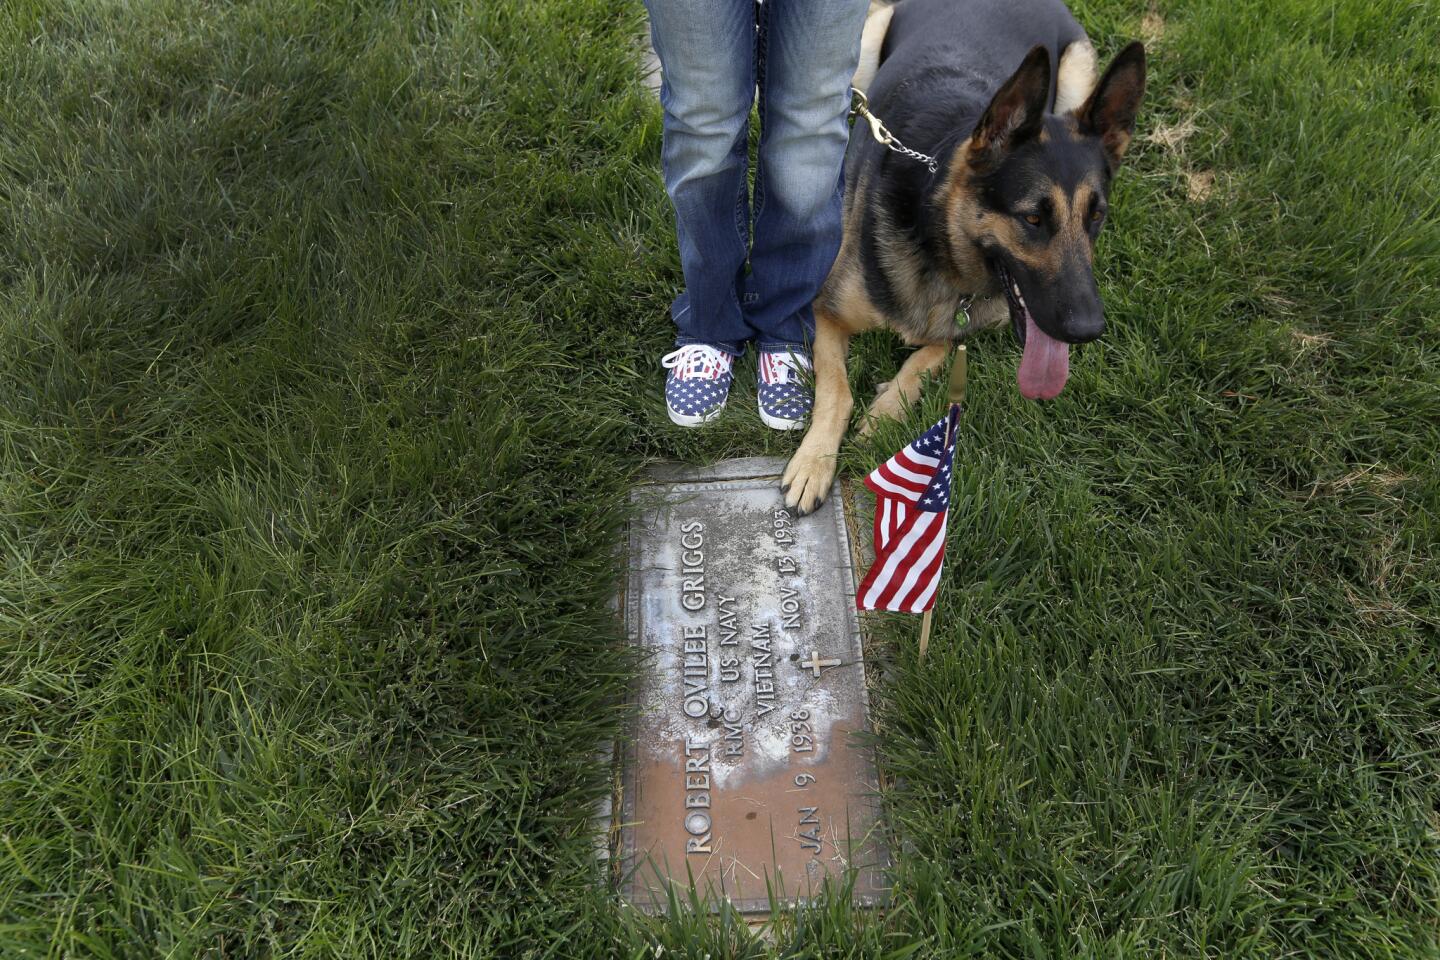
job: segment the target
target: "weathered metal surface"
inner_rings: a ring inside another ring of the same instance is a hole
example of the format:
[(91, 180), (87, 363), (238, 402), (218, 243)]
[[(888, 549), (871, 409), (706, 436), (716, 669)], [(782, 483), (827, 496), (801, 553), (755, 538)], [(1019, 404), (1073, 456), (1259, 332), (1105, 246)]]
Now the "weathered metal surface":
[(884, 848), (877, 825), (875, 770), (870, 753), (854, 736), (868, 729), (867, 691), (854, 598), (850, 547), (838, 488), (822, 510), (798, 519), (784, 509), (775, 482), (783, 461), (757, 458), (680, 472), (670, 469), (636, 493), (640, 512), (631, 532), (626, 618), (632, 639), (643, 647), (648, 668), (637, 691), (639, 718), (625, 756), (619, 842), (624, 896), (641, 910), (663, 907), (671, 883), (686, 897), (692, 879), (706, 896), (726, 898), (744, 913), (768, 911), (767, 882), (781, 903), (804, 901), (817, 892), (823, 879), (855, 871), (854, 897), (870, 904), (883, 897)]

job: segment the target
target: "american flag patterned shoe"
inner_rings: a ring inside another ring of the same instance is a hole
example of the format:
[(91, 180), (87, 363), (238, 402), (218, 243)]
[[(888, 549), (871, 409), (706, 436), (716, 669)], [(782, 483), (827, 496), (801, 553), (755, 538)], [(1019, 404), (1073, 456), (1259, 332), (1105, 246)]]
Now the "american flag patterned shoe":
[(697, 426), (718, 416), (723, 410), (732, 380), (733, 356), (707, 344), (687, 344), (662, 357), (662, 365), (670, 371), (666, 384), (667, 409), (671, 420), (680, 426)]
[(799, 350), (781, 349), (760, 352), (757, 370), (757, 394), (760, 416), (767, 425), (776, 430), (790, 430), (801, 429), (813, 406), (812, 365), (809, 356)]

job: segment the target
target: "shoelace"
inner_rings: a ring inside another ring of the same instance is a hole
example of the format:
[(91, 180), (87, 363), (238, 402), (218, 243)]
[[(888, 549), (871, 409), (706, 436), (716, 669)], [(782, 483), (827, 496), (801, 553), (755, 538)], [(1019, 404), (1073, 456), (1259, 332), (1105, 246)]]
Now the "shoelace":
[(668, 369), (675, 369), (680, 380), (695, 378), (716, 379), (730, 369), (733, 359), (729, 354), (704, 344), (687, 344), (662, 357), (662, 366)]
[(802, 371), (808, 372), (811, 368), (809, 358), (791, 353), (764, 352), (761, 358), (761, 376), (767, 384), (778, 385), (800, 380)]

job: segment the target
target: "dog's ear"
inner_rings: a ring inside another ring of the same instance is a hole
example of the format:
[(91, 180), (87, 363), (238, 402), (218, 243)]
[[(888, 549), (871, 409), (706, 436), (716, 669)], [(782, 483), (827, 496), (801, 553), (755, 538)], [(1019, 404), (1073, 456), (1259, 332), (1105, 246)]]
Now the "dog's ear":
[(1124, 48), (1103, 75), (1088, 100), (1075, 113), (1082, 132), (1100, 137), (1109, 163), (1112, 169), (1121, 161), (1132, 139), (1136, 118), (1146, 84), (1146, 58), (1143, 44), (1137, 41)]
[(969, 157), (972, 165), (981, 168), (993, 166), (1011, 149), (1038, 133), (1042, 125), (1050, 92), (1051, 68), (1049, 53), (1043, 45), (1034, 47), (1027, 55), (1017, 70), (996, 93), (971, 136)]

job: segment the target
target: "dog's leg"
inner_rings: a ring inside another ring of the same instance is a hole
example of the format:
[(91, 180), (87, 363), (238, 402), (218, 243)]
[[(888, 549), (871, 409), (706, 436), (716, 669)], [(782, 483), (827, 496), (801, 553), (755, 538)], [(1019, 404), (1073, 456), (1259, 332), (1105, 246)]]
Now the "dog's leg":
[(894, 6), (871, 1), (863, 30), (859, 60), (851, 85), (862, 92), (866, 91), (873, 80), (879, 66), (881, 49), (894, 11)]
[(814, 359), (816, 398), (810, 426), (799, 448), (790, 461), (783, 475), (781, 485), (787, 507), (797, 510), (801, 516), (811, 513), (821, 505), (829, 493), (836, 469), (836, 459), (853, 405), (846, 369), (850, 332), (832, 317), (817, 308)]
[(868, 436), (882, 419), (899, 419), (919, 395), (921, 376), (940, 370), (951, 347), (945, 344), (922, 346), (909, 356), (894, 379), (878, 394), (866, 413), (862, 427), (862, 435)]

